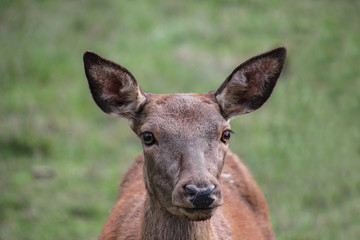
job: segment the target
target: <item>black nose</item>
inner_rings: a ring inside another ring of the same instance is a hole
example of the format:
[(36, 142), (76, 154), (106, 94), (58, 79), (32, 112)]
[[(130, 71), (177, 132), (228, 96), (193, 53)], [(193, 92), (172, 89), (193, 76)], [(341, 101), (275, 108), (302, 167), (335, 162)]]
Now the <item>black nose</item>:
[(216, 199), (215, 192), (216, 194), (216, 189), (215, 185), (213, 185), (207, 188), (197, 188), (196, 186), (192, 185), (185, 185), (184, 188), (185, 195), (190, 202), (197, 208), (206, 208), (210, 206), (215, 200)]

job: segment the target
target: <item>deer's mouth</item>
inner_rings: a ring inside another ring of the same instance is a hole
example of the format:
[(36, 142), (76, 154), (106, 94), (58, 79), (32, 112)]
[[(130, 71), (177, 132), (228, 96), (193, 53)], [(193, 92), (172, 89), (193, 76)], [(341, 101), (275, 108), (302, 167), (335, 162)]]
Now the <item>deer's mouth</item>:
[(181, 208), (181, 210), (180, 210), (185, 216), (191, 220), (196, 221), (206, 220), (210, 218), (214, 215), (217, 208), (218, 207), (214, 207), (210, 208)]

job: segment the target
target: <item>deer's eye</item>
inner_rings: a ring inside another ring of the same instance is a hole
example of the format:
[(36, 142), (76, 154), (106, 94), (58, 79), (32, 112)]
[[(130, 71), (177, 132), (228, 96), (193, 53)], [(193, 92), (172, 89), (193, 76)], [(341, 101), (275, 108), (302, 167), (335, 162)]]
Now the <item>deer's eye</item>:
[(231, 135), (233, 132), (230, 130), (226, 130), (222, 133), (221, 140), (223, 143), (227, 143), (230, 139)]
[(143, 141), (145, 145), (150, 146), (154, 144), (156, 140), (155, 139), (154, 135), (152, 133), (148, 132), (143, 132), (145, 133), (141, 133), (141, 136)]

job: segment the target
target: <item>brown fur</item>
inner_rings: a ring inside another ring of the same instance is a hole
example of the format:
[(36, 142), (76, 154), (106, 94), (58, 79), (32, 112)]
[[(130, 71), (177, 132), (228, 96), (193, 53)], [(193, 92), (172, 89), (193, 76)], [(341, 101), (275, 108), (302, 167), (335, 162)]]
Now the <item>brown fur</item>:
[(174, 240), (181, 239), (194, 240), (217, 239), (244, 239), (269, 240), (274, 238), (270, 224), (266, 202), (259, 188), (246, 167), (239, 158), (228, 150), (229, 119), (234, 116), (252, 111), (260, 107), (269, 97), (281, 72), (285, 57), (285, 49), (279, 48), (251, 59), (236, 68), (215, 93), (160, 95), (143, 92), (132, 75), (124, 68), (93, 53), (84, 54), (85, 69), (91, 92), (98, 106), (106, 113), (129, 118), (132, 130), (143, 140), (143, 153), (139, 155), (124, 177), (119, 189), (118, 200), (103, 228), (99, 240), (111, 239)]

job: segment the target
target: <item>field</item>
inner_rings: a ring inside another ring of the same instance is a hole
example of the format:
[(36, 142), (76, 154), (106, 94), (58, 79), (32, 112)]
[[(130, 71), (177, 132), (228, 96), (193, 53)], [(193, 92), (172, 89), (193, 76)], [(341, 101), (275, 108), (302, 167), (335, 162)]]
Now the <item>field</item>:
[(0, 239), (96, 239), (116, 199), (119, 181), (134, 157), (142, 151), (140, 141), (130, 129), (126, 120), (105, 116), (92, 101), (83, 69), (82, 54), (87, 50), (92, 50), (123, 65), (133, 73), (144, 90), (152, 93), (204, 92), (215, 90), (237, 65), (248, 58), (279, 46), (286, 46), (288, 50), (286, 67), (270, 100), (258, 111), (232, 120), (232, 128), (236, 133), (231, 140), (231, 149), (243, 158), (261, 187), (268, 201), (272, 223), (277, 239), (289, 240), (304, 239), (360, 239), (360, 27), (360, 2), (348, 0), (290, 1), (281, 0), (207, 1), (117, 1), (113, 0), (95, 1), (0, 0)]

